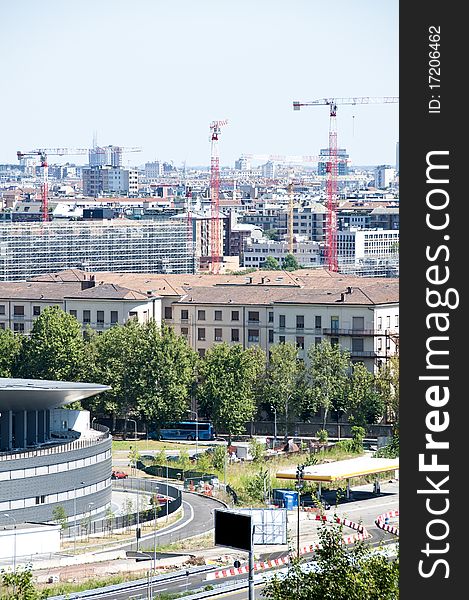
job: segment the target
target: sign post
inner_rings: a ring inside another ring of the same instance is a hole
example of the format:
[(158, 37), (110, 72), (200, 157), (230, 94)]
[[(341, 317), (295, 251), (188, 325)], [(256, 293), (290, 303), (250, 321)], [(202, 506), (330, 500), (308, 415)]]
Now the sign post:
[(233, 548), (245, 551), (249, 553), (248, 578), (248, 600), (254, 600), (254, 560), (253, 545), (254, 529), (251, 515), (243, 514), (216, 509), (215, 512), (215, 545), (219, 545)]

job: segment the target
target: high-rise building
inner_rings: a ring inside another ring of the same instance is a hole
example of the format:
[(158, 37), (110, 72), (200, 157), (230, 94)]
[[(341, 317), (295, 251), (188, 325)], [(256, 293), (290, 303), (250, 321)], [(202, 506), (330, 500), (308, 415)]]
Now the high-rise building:
[(251, 169), (251, 164), (248, 158), (244, 157), (240, 157), (239, 159), (235, 161), (235, 170), (243, 171), (243, 172), (252, 170)]
[[(337, 149), (338, 165), (338, 176), (347, 176), (349, 173), (348, 163), (347, 161), (349, 157), (347, 153), (346, 149)], [(320, 150), (320, 157), (324, 157), (324, 159), (318, 161), (318, 174), (323, 176), (327, 174), (327, 165), (329, 161), (328, 159), (330, 152), (328, 148)]]
[(122, 147), (109, 145), (105, 147), (95, 147), (89, 150), (89, 166), (105, 166), (122, 167)]
[(396, 170), (390, 165), (378, 165), (375, 170), (375, 186), (380, 189), (384, 189), (389, 187), (393, 183), (396, 176)]
[(138, 171), (134, 169), (124, 169), (120, 167), (104, 166), (94, 166), (83, 169), (83, 193), (90, 196), (97, 197), (101, 195), (114, 195), (136, 196), (138, 193)]
[(60, 222), (54, 221), (46, 223), (15, 223), (0, 225), (0, 281), (12, 281), (23, 280), (32, 276), (73, 268), (92, 270), (161, 273), (193, 273), (196, 268), (192, 247), (188, 240), (187, 225), (184, 220), (162, 219), (136, 221), (117, 219), (106, 221)]
[(147, 162), (145, 165), (145, 177), (149, 179), (157, 179), (163, 175), (163, 164), (159, 160), (154, 162)]

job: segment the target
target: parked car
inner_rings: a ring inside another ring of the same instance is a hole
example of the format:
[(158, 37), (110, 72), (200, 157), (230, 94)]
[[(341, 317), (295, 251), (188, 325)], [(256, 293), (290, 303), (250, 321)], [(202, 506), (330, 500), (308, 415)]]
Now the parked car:
[(113, 469), (111, 476), (112, 479), (124, 479), (128, 478), (128, 474), (122, 471), (114, 470)]

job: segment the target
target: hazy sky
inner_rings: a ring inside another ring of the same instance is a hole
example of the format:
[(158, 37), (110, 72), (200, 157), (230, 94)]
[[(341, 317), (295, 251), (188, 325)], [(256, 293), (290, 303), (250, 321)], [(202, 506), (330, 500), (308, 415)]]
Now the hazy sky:
[[(327, 106), (310, 107), (293, 112), (292, 100), (312, 100), (325, 97), (398, 96), (398, 0), (334, 0), (126, 0), (0, 0), (1, 114), (0, 163), (16, 163), (16, 151), (45, 147), (86, 148), (92, 146), (93, 130), (97, 131), (99, 145), (142, 146), (143, 152), (125, 155), (125, 163), (139, 164), (157, 159), (190, 165), (210, 164), (209, 124), (212, 120), (229, 119), (219, 139), (220, 163), (227, 166), (243, 153), (316, 154), (328, 144), (329, 113)], [(395, 164), (395, 145), (398, 138), (398, 104), (338, 107), (338, 146), (348, 148), (353, 164)], [(68, 157), (71, 162), (84, 163), (84, 157)]]

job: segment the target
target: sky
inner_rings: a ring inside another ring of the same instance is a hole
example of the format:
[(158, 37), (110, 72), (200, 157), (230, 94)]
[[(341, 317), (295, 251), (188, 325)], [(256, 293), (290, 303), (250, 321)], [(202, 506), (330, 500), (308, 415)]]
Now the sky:
[[(0, 97), (0, 163), (16, 163), (16, 150), (26, 151), (39, 148), (90, 148), (96, 131), (98, 144), (142, 148), (141, 152), (124, 154), (124, 164), (136, 165), (155, 160), (172, 162), (177, 166), (209, 165), (210, 159), (209, 125), (214, 120), (228, 120), (219, 140), (220, 165), (232, 165), (241, 154), (315, 155), (328, 145), (329, 106), (312, 106), (293, 112), (292, 102), (326, 98), (398, 96), (398, 0), (334, 0), (120, 0), (20, 0), (0, 0), (0, 67), (2, 86)], [(395, 164), (399, 103), (337, 107), (338, 146), (347, 148), (353, 165)], [(61, 160), (50, 157), (49, 162), (86, 162), (86, 157), (71, 155)]]

